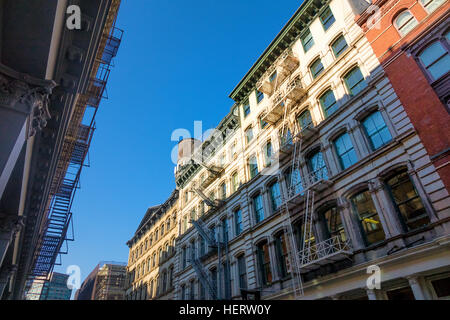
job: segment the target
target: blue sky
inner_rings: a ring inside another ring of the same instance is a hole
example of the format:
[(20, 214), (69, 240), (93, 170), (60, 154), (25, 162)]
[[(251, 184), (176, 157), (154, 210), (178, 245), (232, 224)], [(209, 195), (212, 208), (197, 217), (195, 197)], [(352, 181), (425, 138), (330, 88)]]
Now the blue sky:
[(203, 130), (214, 128), (229, 111), (234, 102), (227, 96), (249, 69), (300, 5), (302, 1), (234, 0), (223, 1), (215, 0), (123, 0), (116, 25), (126, 31), (107, 86), (109, 99), (102, 102), (96, 119), (97, 127), (90, 150), (90, 167), (83, 170), (80, 189), (77, 193), (72, 210), (74, 215), (75, 242), (69, 243), (69, 254), (62, 257), (63, 266), (57, 266), (54, 271), (65, 272), (68, 265), (79, 265), (83, 281), (100, 260), (127, 262), (128, 249), (125, 243), (132, 237), (147, 208), (165, 201), (175, 187), (171, 153), (177, 142), (171, 141), (171, 133), (178, 128), (185, 128), (193, 133), (194, 121), (203, 121)]

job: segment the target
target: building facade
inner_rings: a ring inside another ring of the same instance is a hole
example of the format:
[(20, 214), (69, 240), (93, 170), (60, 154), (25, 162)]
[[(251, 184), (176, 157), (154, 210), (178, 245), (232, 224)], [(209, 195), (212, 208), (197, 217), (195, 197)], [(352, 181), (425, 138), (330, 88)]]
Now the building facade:
[(407, 114), (420, 137), (437, 171), (448, 190), (450, 186), (450, 130), (448, 124), (450, 120), (450, 39), (450, 31), (449, 27), (450, 19), (450, 4), (444, 0), (407, 0), (402, 1), (374, 1), (373, 5), (379, 7), (379, 12), (374, 16), (365, 11), (355, 20), (363, 29), (365, 34), (400, 100), (404, 106)]
[(40, 298), (40, 300), (70, 300), (72, 292), (72, 289), (68, 288), (67, 282), (70, 275), (53, 272), (49, 281), (44, 284)]
[[(450, 198), (442, 177), (405, 109), (364, 31), (356, 21), (368, 6), (364, 1), (338, 0), (305, 0), (297, 11), (229, 96), (236, 102), (210, 138), (203, 142), (192, 140), (182, 141), (175, 177), (179, 197), (177, 214), (179, 221), (176, 253), (169, 262), (174, 265), (173, 298), (182, 300), (213, 299), (371, 299), (434, 299), (447, 297), (450, 277), (449, 230)], [(367, 288), (367, 279), (376, 269), (381, 271), (381, 289)], [(130, 260), (134, 257), (137, 246), (130, 249)], [(158, 296), (140, 296), (141, 299), (158, 299)]]
[(126, 291), (126, 300), (144, 300), (149, 299), (174, 300), (174, 263), (176, 239), (179, 234), (178, 197), (178, 192), (176, 189), (164, 204), (152, 207), (148, 209), (137, 230), (132, 239), (127, 242), (130, 251), (127, 270)]
[[(120, 0), (49, 0), (5, 0), (0, 2), (0, 299), (24, 299), (27, 291), (39, 281), (43, 284), (49, 280), (58, 255), (66, 253), (63, 244), (73, 239), (70, 226), (72, 219), (71, 207), (95, 127), (94, 119), (105, 89), (109, 74), (112, 60), (117, 53), (122, 34), (115, 26)], [(78, 5), (80, 24), (78, 29), (67, 28), (68, 10), (71, 5)]]

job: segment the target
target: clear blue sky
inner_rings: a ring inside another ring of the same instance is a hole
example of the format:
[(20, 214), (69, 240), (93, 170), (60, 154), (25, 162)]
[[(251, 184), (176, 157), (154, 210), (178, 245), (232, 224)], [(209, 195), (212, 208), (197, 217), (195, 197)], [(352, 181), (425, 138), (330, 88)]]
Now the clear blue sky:
[(62, 256), (62, 266), (57, 266), (54, 271), (65, 272), (68, 265), (80, 265), (83, 281), (99, 261), (110, 260), (127, 262), (128, 248), (125, 243), (132, 237), (147, 208), (165, 201), (175, 187), (171, 151), (177, 143), (171, 141), (172, 131), (178, 128), (185, 128), (193, 132), (194, 121), (203, 121), (203, 130), (214, 128), (229, 111), (233, 103), (228, 95), (249, 69), (300, 5), (302, 1), (236, 0), (232, 1), (206, 0), (127, 0), (122, 2), (116, 25), (126, 31), (107, 86), (109, 99), (102, 102), (97, 117), (97, 127), (90, 150), (90, 167), (83, 170), (80, 189), (77, 193), (72, 210), (74, 215), (75, 242), (69, 242), (69, 254)]

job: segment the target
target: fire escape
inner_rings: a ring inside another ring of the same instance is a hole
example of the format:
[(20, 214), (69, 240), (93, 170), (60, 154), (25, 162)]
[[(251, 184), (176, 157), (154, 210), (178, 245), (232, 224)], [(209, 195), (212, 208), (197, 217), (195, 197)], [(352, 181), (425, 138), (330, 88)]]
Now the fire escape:
[(56, 258), (68, 253), (68, 241), (73, 241), (73, 229), (71, 208), (76, 191), (80, 186), (80, 177), (83, 167), (88, 166), (88, 152), (95, 129), (95, 117), (102, 99), (107, 98), (106, 91), (106, 85), (114, 58), (117, 54), (122, 39), (123, 31), (115, 27), (115, 20), (110, 22), (111, 26), (110, 32), (103, 34), (100, 43), (100, 47), (95, 60), (92, 74), (84, 93), (80, 95), (74, 109), (64, 140), (50, 191), (50, 196), (46, 219), (41, 229), (41, 234), (33, 260), (31, 270), (28, 276), (26, 291), (29, 291), (32, 284), (44, 284), (48, 281), (55, 265), (60, 265)]

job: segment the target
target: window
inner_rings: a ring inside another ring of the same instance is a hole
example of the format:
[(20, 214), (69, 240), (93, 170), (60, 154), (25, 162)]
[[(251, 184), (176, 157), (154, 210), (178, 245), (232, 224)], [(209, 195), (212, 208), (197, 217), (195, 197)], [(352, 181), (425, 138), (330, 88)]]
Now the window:
[(225, 167), (226, 161), (226, 154), (227, 153), (223, 152), (220, 157), (220, 165), (222, 168)]
[(238, 173), (236, 172), (234, 173), (233, 173), (231, 178), (232, 184), (232, 191), (233, 193), (237, 191), (239, 187), (239, 180)]
[(386, 183), (389, 188), (391, 196), (395, 204), (396, 209), (400, 219), (406, 231), (417, 229), (430, 223), (430, 220), (419, 196), (406, 170), (386, 180)]
[(357, 94), (367, 87), (367, 84), (359, 68), (355, 67), (349, 72), (344, 76), (344, 81), (350, 95), (353, 96)]
[(258, 167), (256, 155), (255, 157), (254, 155), (250, 157), (248, 161), (248, 164), (250, 176), (251, 179), (255, 177), (258, 173)]
[(244, 104), (243, 108), (244, 112), (244, 117), (246, 117), (250, 114), (251, 110), (250, 109), (250, 105), (248, 101)]
[(200, 235), (199, 242), (199, 253), (200, 253), (199, 255), (200, 257), (204, 255), (206, 253), (205, 249), (206, 245), (205, 239), (201, 236)]
[(186, 232), (188, 228), (188, 220), (187, 216), (184, 216), (183, 221), (183, 232)]
[(190, 286), (189, 299), (191, 300), (195, 300), (195, 285), (194, 281), (192, 281), (190, 282)]
[(398, 15), (394, 22), (397, 29), (401, 36), (405, 36), (407, 34), (417, 25), (417, 21), (414, 17), (409, 11), (406, 10), (404, 11)]
[(163, 224), (161, 224), (160, 231), (161, 229), (160, 233), (161, 237), (164, 235), (165, 229), (165, 225)]
[(285, 175), (285, 179), (288, 191), (289, 198), (295, 195), (300, 194), (303, 192), (303, 187), (300, 172), (298, 168), (295, 168), (292, 173), (292, 168), (287, 171)]
[(272, 209), (274, 211), (278, 210), (281, 205), (281, 197), (279, 184), (280, 183), (276, 182), (270, 186), (270, 193)]
[(326, 118), (333, 114), (338, 108), (338, 107), (334, 94), (332, 90), (327, 90), (319, 99), (320, 103), (324, 113), (325, 118)]
[(250, 143), (253, 138), (253, 131), (252, 127), (248, 127), (250, 128), (247, 128), (245, 132), (246, 142), (247, 144)]
[(185, 203), (188, 202), (189, 198), (189, 192), (187, 191), (185, 191), (184, 195), (184, 199)]
[(187, 249), (188, 248), (184, 247), (182, 249), (182, 267), (183, 269), (187, 267)]
[(205, 212), (205, 204), (203, 201), (199, 203), (199, 216), (203, 216)]
[(348, 47), (347, 43), (343, 35), (342, 35), (338, 37), (331, 45), (332, 50), (336, 58), (340, 56)]
[[(214, 292), (214, 294), (217, 294), (217, 290), (218, 286), (217, 285), (217, 270), (216, 268), (212, 268), (210, 271), (210, 274), (211, 282)], [(215, 297), (211, 297), (212, 300)]]
[(445, 2), (445, 0), (420, 0), (420, 1), (428, 13), (434, 12), (435, 10)]
[(375, 111), (364, 119), (362, 122), (364, 131), (369, 141), (372, 151), (374, 151), (390, 142), (393, 139), (388, 129), (380, 112), (379, 111)]
[(272, 73), (269, 78), (269, 82), (272, 82), (270, 83), (274, 82), (277, 77), (277, 71), (276, 71)]
[(162, 284), (162, 292), (166, 292), (167, 288), (167, 272), (165, 271), (163, 272), (162, 281), (163, 279)]
[(237, 262), (239, 278), (239, 283), (240, 289), (247, 289), (247, 278), (246, 271), (247, 269), (246, 264), (245, 257), (242, 253), (237, 259)]
[(286, 237), (285, 233), (282, 233), (275, 238), (275, 245), (278, 262), (279, 272), (281, 278), (285, 278), (290, 270), (289, 271), (290, 267), (288, 254), (286, 241)]
[(358, 219), (359, 223), (366, 245), (370, 245), (385, 240), (385, 234), (378, 215), (369, 192), (367, 190), (357, 194), (351, 198), (351, 202), (356, 215)]
[(201, 300), (205, 300), (206, 298), (206, 292), (204, 287), (201, 282), (198, 283), (199, 287), (199, 299)]
[(320, 15), (320, 19), (322, 23), (323, 27), (325, 31), (329, 29), (329, 28), (335, 21), (335, 19), (331, 10), (328, 6)]
[(257, 90), (256, 93), (257, 103), (260, 103), (264, 98), (264, 93)]
[(314, 40), (310, 31), (309, 28), (308, 29), (301, 37), (301, 41), (305, 54), (314, 44)]
[(261, 287), (262, 286), (269, 286), (272, 281), (272, 275), (270, 261), (270, 257), (269, 250), (267, 242), (265, 242), (259, 245), (258, 244), (257, 253), (260, 270)]
[(272, 158), (273, 154), (272, 145), (270, 141), (265, 145), (264, 150), (265, 166), (267, 167), (271, 165)]
[(235, 230), (236, 236), (240, 235), (242, 231), (242, 213), (241, 209), (237, 209), (234, 213)]
[(308, 163), (309, 169), (311, 173), (312, 182), (316, 182), (322, 180), (327, 180), (328, 178), (328, 174), (326, 165), (321, 151), (317, 151), (311, 155), (308, 159)]
[(427, 47), (419, 56), (419, 58), (424, 67), (428, 72), (433, 80), (437, 80), (448, 72), (450, 71), (450, 56), (447, 50), (443, 47), (441, 42), (437, 41)]
[(232, 281), (231, 274), (230, 265), (229, 261), (225, 261), (222, 265), (223, 275), (223, 298), (227, 300), (231, 300), (231, 295)]
[(321, 217), (324, 224), (323, 226), (328, 237), (328, 238), (332, 238), (336, 237), (344, 243), (347, 239), (344, 228), (340, 213), (339, 212), (336, 207), (332, 207), (321, 213)]
[(353, 146), (348, 133), (342, 133), (339, 137), (335, 139), (333, 143), (339, 160), (340, 165), (342, 170), (346, 169), (352, 165), (357, 162), (357, 157)]
[(432, 285), (435, 293), (438, 299), (448, 299), (450, 296), (450, 276), (446, 278), (440, 279), (432, 281), (431, 282)]
[(286, 147), (288, 146), (292, 146), (293, 141), (292, 140), (292, 135), (290, 130), (289, 128), (283, 133), (284, 132), (280, 132), (280, 148)]
[(324, 68), (320, 58), (318, 58), (311, 64), (310, 69), (313, 79), (314, 79), (323, 72)]
[(186, 300), (186, 289), (185, 285), (182, 285), (181, 288), (181, 300)]
[(227, 242), (228, 242), (229, 238), (228, 229), (228, 219), (224, 218), (221, 222), (222, 230), (222, 241)]
[(172, 288), (173, 286), (173, 282), (174, 268), (172, 265), (169, 269), (168, 282), (168, 288)]
[(220, 191), (221, 197), (222, 200), (226, 199), (227, 195), (227, 193), (226, 182), (223, 182), (220, 187)]
[(236, 146), (236, 142), (235, 142), (231, 145), (230, 149), (230, 153), (232, 158), (234, 159), (237, 155)]
[(263, 129), (269, 124), (261, 118), (263, 117), (261, 117), (259, 118), (260, 124), (260, 128)]
[(301, 113), (297, 119), (301, 131), (302, 131), (307, 128), (313, 127), (312, 118), (309, 110), (305, 110), (305, 111)]
[(264, 210), (263, 205), (262, 196), (263, 195), (259, 194), (252, 199), (256, 222), (257, 223), (261, 222), (264, 218)]

